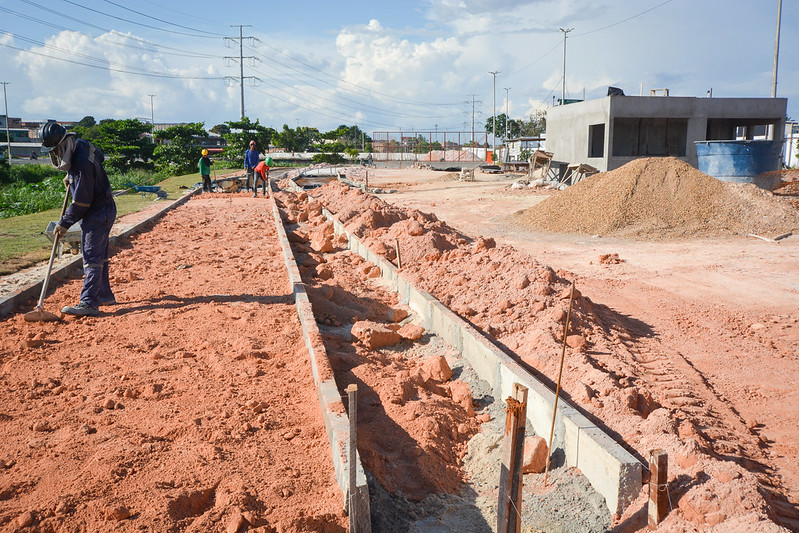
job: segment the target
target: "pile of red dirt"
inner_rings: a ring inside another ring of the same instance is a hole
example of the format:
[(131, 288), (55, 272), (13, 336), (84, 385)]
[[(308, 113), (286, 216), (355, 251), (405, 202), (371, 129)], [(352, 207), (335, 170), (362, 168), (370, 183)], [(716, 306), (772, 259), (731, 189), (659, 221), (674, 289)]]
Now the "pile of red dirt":
[[(639, 324), (585, 297), (576, 289), (570, 328), (565, 337), (567, 352), (562, 388), (575, 404), (634, 449), (642, 459), (653, 448), (664, 448), (677, 462), (669, 465), (670, 496), (681, 511), (668, 516), (672, 527), (687, 529), (724, 523), (731, 528), (770, 527), (767, 502), (759, 489), (779, 489), (779, 479), (763, 476), (759, 466), (768, 462), (760, 441), (741, 418), (688, 364), (678, 366), (662, 355), (670, 349)], [(334, 182), (310, 192), (311, 196), (333, 211), (347, 229), (363, 239), (372, 249), (395, 263), (397, 247), (403, 264), (400, 272), (419, 288), (427, 291), (486, 334), (545, 382), (556, 382), (573, 274), (554, 270), (530, 256), (484, 238), (471, 239), (428, 214), (389, 205), (378, 199)], [(697, 184), (699, 190), (721, 190), (715, 181)], [(677, 196), (684, 187), (672, 191)]]
[(771, 193), (750, 184), (726, 183), (706, 175), (683, 161), (672, 157), (637, 159), (615, 170), (594, 175), (528, 209), (513, 215), (522, 226), (555, 232), (613, 236), (629, 236), (654, 239), (755, 233), (760, 234), (780, 233), (799, 229), (799, 212), (787, 202)]

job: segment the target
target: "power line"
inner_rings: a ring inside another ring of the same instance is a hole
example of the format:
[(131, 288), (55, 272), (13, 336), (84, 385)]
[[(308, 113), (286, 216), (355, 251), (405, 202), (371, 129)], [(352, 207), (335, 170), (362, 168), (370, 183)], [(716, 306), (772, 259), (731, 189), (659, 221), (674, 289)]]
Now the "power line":
[[(104, 0), (108, 3), (117, 7), (137, 14), (156, 21), (164, 23), (169, 25), (189, 30), (200, 33), (203, 33), (203, 30), (182, 25), (158, 18), (125, 6), (110, 0)], [(220, 37), (223, 35), (212, 32), (204, 32), (206, 33)]]
[(174, 30), (170, 30), (163, 28), (142, 23), (114, 15), (92, 8), (83, 5), (73, 1), (74, 0), (61, 0), (75, 6), (101, 15), (125, 22), (152, 29), (185, 35), (194, 37), (205, 38), (216, 38), (216, 36), (205, 34), (199, 34), (182, 32)]
[(204, 76), (189, 76), (168, 74), (149, 71), (137, 72), (119, 68), (113, 68), (109, 66), (95, 65), (60, 57), (50, 55), (22, 48), (4, 43), (0, 43), (0, 46), (43, 57), (73, 64), (116, 72), (142, 76), (173, 79), (192, 80), (203, 80), (224, 79), (220, 77)]
[(608, 25), (586, 32), (574, 35), (573, 37), (578, 37), (588, 35), (594, 33), (616, 26), (633, 19), (643, 15), (671, 2), (673, 0), (666, 0), (661, 3), (653, 7), (617, 22)]
[[(160, 53), (171, 55), (184, 55), (189, 57), (208, 58), (217, 58), (222, 56), (215, 56), (167, 46), (163, 45), (138, 37), (133, 37), (120, 33), (115, 30), (98, 26), (41, 5), (31, 0), (19, 0), (27, 4), (45, 11), (50, 14), (82, 24), (96, 29), (108, 34), (143, 43), (148, 44), (158, 49)], [(70, 31), (93, 38), (95, 37), (71, 28), (58, 25), (37, 18), (0, 7), (0, 10), (5, 11), (19, 17), (23, 18), (64, 31)], [(144, 50), (148, 49), (138, 46), (121, 43), (114, 43), (121, 46), (125, 46)], [(173, 50), (183, 53), (177, 54), (170, 52), (166, 52), (163, 50)]]
[[(318, 68), (304, 62), (280, 50), (271, 47), (267, 42), (263, 45), (301, 65), (330, 77), (334, 80), (359, 89), (366, 92), (370, 95), (379, 95), (393, 100), (393, 101), (409, 105), (426, 106), (432, 105), (443, 106), (450, 106), (461, 105), (460, 103), (444, 102), (424, 102), (424, 103), (408, 101), (398, 98), (396, 96), (383, 93), (357, 85), (332, 75)], [(339, 86), (326, 81), (314, 78), (321, 82), (337, 87)], [(271, 60), (283, 65), (283, 64), (270, 57)]]

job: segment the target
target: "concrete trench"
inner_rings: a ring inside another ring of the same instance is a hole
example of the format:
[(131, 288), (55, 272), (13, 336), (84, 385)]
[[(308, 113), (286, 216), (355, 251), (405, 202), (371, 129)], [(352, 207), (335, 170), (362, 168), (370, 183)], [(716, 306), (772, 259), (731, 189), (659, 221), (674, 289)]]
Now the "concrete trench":
[[(462, 360), (454, 369), (470, 382), (477, 403), (491, 413), (492, 422), (484, 424), (472, 451), (472, 444), (465, 460), (465, 467), (471, 479), (461, 495), (441, 495), (416, 503), (391, 495), (390, 487), (381, 487), (363, 467), (358, 457), (356, 465), (357, 475), (353, 502), (359, 516), (357, 531), (384, 530), (399, 527), (412, 531), (444, 531), (454, 527), (465, 530), (492, 531), (495, 524), (496, 497), (492, 497), (492, 471), (482, 472), (484, 463), (494, 456), (498, 470), (498, 444), (504, 428), (504, 404), (493, 399), (507, 397), (514, 381), (530, 388), (528, 400), (528, 434), (547, 435), (551, 418), (553, 394), (480, 334), (432, 297), (408, 284), (390, 263), (361, 244), (355, 236), (347, 234), (349, 249), (381, 268), (383, 279), (418, 316), (431, 335), (431, 342), (449, 344)], [(537, 524), (536, 530), (548, 529), (577, 531), (606, 530), (612, 513), (618, 513), (640, 493), (641, 469), (637, 460), (561, 399), (556, 427), (555, 458), (550, 478), (563, 488), (559, 494), (524, 491), (524, 524)], [(333, 464), (343, 503), (348, 499), (348, 457), (349, 423), (317, 323), (276, 203), (273, 196), (269, 203), (278, 233), (295, 303), (312, 366), (317, 395), (331, 447)], [(38, 296), (41, 286), (39, 281), (0, 298), (0, 315), (6, 315)], [(146, 228), (168, 212), (189, 200), (196, 190), (170, 203), (149, 217), (112, 237), (112, 243)], [(53, 279), (67, 277), (81, 267), (81, 258), (77, 258), (53, 272)], [(325, 215), (334, 222), (337, 234), (347, 232), (333, 214), (325, 210)], [(592, 516), (582, 522), (575, 513)], [(555, 508), (564, 510), (561, 517)], [(557, 524), (564, 519), (568, 525)]]
[[(420, 317), (426, 330), (454, 348), (462, 360), (463, 367), (473, 374), (470, 384), (481, 382), (486, 395), (475, 399), (480, 403), (486, 403), (485, 397), (490, 397), (492, 421), (504, 423), (504, 403), (493, 400), (511, 396), (511, 388), (515, 382), (528, 386), (527, 434), (548, 437), (554, 403), (554, 393), (536, 378), (520, 366), (482, 334), (429, 294), (416, 288), (402, 277), (394, 265), (362, 244), (358, 238), (348, 232), (332, 212), (323, 207), (323, 215), (334, 224), (336, 234), (346, 234), (349, 250), (380, 268), (384, 282)], [(576, 490), (595, 505), (598, 494), (606, 513), (619, 515), (641, 493), (642, 479), (642, 465), (638, 460), (561, 397), (556, 419), (553, 452), (553, 464), (557, 464), (559, 457), (565, 470), (577, 468), (587, 485)], [(529, 508), (547, 499), (525, 490), (525, 507)], [(554, 508), (550, 508), (550, 515), (537, 515), (539, 524), (557, 522), (557, 517), (550, 516)], [(588, 531), (599, 525), (601, 518), (591, 524), (583, 523), (573, 531)], [(561, 517), (567, 521), (580, 522), (572, 515)], [(553, 530), (560, 530), (563, 524), (553, 525)], [(303, 191), (295, 183), (294, 192)], [(504, 427), (495, 428), (501, 435)], [(489, 505), (497, 506), (495, 498)], [(489, 424), (484, 424), (482, 434)]]

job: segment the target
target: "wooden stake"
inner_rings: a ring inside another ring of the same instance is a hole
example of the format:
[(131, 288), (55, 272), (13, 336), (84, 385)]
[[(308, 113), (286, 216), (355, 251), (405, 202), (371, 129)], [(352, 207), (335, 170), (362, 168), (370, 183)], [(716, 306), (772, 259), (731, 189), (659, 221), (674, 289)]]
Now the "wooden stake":
[(402, 264), (399, 245), (398, 238), (395, 238), (395, 245), (397, 261), (397, 266), (400, 270), (402, 268)]
[(357, 448), (356, 443), (357, 395), (357, 384), (351, 384), (345, 389), (348, 395), (349, 407), (349, 433), (348, 466), (349, 479), (347, 508), (349, 517), (349, 529), (352, 533), (358, 530), (356, 512), (357, 507), (354, 501), (357, 492), (356, 469), (356, 452)]
[(365, 185), (364, 192), (368, 192), (368, 169), (365, 174)]
[(571, 287), (569, 305), (566, 321), (564, 325), (563, 334), (562, 353), (560, 363), (553, 413), (550, 435), (548, 443), (546, 468), (545, 466), (544, 488), (547, 486), (548, 474), (552, 452), (552, 446), (559, 394), (561, 386), (561, 380), (565, 357), (566, 343), (574, 297), (575, 282), (572, 280)]
[(506, 399), (507, 407), (505, 433), (503, 443), (497, 516), (498, 520), (497, 531), (501, 533), (519, 533), (521, 528), (522, 477), (521, 473), (523, 458), (523, 450), (525, 434), (527, 399), (528, 389), (522, 385), (514, 382), (513, 389), (513, 396)]
[(664, 450), (660, 449), (650, 450), (649, 459), (649, 466), (651, 474), (649, 484), (648, 523), (649, 529), (655, 529), (664, 518), (667, 512), (668, 494), (667, 474), (668, 466), (668, 455)]

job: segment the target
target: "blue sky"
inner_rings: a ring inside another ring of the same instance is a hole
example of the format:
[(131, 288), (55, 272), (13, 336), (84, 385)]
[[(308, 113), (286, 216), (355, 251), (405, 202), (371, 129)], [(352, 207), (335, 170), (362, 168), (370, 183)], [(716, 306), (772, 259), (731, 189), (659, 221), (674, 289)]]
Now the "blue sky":
[[(545, 110), (562, 91), (563, 34), (558, 28), (571, 28), (566, 45), (566, 95), (572, 98), (602, 98), (611, 84), (632, 95), (668, 87), (671, 95), (704, 97), (712, 87), (714, 97), (770, 97), (777, 9), (777, 0), (464, 0), (309, 2), (259, 2), (188, 0), (0, 0), (0, 81), (7, 81), (8, 114), (30, 120), (78, 120), (86, 115), (102, 118), (150, 118), (151, 110), (156, 122), (203, 122), (209, 127), (240, 116), (238, 44), (223, 39), (239, 35), (234, 25), (245, 24), (245, 51), (244, 76), (258, 78), (245, 81), (245, 115), (271, 127), (306, 125), (325, 131), (343, 124), (357, 124), (367, 132), (406, 130), (469, 131), (474, 98), (477, 129), (491, 115), (495, 97), (497, 114), (508, 110), (514, 119)], [(799, 2), (785, 0), (783, 7), (777, 96), (788, 98), (788, 116), (799, 119)], [(490, 72), (497, 71), (495, 96)]]

